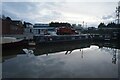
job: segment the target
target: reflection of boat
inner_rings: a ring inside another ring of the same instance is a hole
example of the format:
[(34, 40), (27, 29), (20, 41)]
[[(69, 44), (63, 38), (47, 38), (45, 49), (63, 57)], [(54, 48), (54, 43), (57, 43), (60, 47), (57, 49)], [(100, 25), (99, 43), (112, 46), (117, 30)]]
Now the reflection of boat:
[(27, 54), (33, 54), (33, 50), (23, 49), (23, 51)]
[(28, 45), (31, 46), (35, 46), (37, 44), (34, 42), (29, 42)]
[(26, 41), (23, 39), (19, 39), (12, 37), (2, 37), (2, 41), (1, 45), (2, 43), (2, 48), (11, 48), (20, 46), (24, 46), (27, 45)]
[(32, 57), (30, 56), (35, 54), (33, 54), (34, 52), (35, 51), (28, 49), (22, 49), (24, 52), (24, 54), (25, 52), (27, 56)]

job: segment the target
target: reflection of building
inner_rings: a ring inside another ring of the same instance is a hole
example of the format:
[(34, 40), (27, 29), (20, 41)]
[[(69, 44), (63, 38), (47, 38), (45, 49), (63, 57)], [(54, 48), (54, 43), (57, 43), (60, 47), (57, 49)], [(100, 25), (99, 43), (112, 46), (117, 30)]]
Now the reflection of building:
[(49, 27), (49, 24), (35, 24), (33, 27), (33, 31), (34, 35), (43, 35), (51, 33), (49, 32), (54, 32), (55, 30), (55, 28), (53, 27)]

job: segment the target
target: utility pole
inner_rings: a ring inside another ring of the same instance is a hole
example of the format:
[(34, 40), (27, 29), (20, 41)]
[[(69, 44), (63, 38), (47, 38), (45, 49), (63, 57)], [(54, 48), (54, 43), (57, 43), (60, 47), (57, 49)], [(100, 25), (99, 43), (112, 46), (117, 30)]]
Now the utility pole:
[(83, 29), (84, 27), (84, 20), (83, 22)]
[(87, 22), (86, 24), (86, 29), (87, 27)]
[(116, 14), (117, 20), (117, 24), (120, 24), (120, 0), (118, 3), (118, 7), (116, 7)]

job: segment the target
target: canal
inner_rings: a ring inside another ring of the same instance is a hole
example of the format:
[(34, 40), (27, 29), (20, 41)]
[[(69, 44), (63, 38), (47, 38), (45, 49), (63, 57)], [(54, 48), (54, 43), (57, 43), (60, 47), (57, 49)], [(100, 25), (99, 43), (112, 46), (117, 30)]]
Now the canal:
[(63, 43), (59, 44), (45, 44), (47, 45), (41, 44), (36, 46), (15, 48), (16, 49), (3, 49), (3, 51), (2, 56), (3, 54), (2, 61), (2, 77), (5, 78), (118, 78), (118, 57), (119, 59), (118, 53), (120, 53), (120, 48), (118, 43), (109, 43), (104, 42), (100, 43), (96, 42), (92, 43), (88, 42), (80, 42), (78, 43), (71, 43), (67, 44)]

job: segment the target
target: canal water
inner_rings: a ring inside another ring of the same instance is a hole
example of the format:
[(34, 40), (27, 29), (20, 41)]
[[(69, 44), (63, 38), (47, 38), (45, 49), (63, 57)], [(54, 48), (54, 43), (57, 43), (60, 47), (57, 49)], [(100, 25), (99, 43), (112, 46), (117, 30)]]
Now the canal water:
[(119, 56), (118, 55), (120, 52), (119, 44), (115, 43), (84, 43), (80, 42), (82, 43), (71, 43), (67, 44), (63, 43), (59, 44), (49, 44), (43, 45), (45, 44), (41, 44), (38, 46), (26, 47), (11, 49), (3, 49), (3, 54), (2, 69), (3, 67), (2, 76), (4, 78), (117, 78), (118, 76), (118, 60)]

